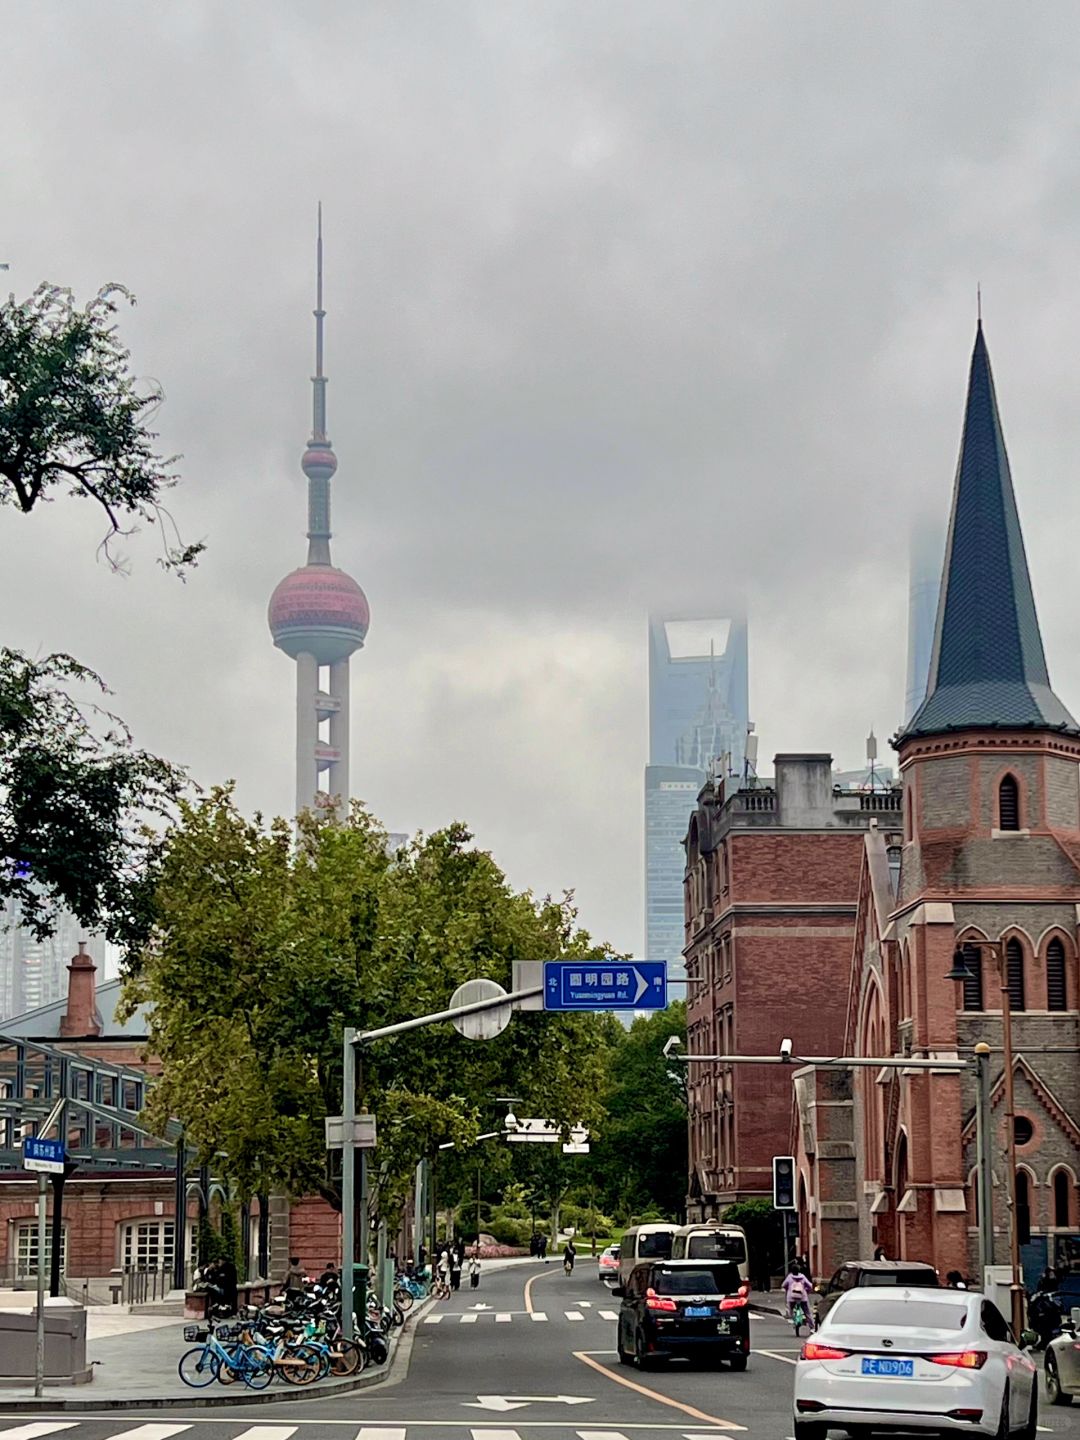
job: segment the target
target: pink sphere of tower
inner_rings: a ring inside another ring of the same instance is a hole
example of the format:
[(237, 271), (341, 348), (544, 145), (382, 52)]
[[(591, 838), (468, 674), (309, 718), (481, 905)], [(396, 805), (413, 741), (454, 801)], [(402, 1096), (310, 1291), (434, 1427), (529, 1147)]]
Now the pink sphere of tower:
[(302, 653), (310, 653), (323, 665), (335, 663), (346, 658), (363, 645), (369, 627), (370, 613), (366, 596), (355, 580), (340, 569), (327, 565), (308, 565), (287, 575), (274, 590), (269, 604), (268, 621), (275, 645), (293, 658)]

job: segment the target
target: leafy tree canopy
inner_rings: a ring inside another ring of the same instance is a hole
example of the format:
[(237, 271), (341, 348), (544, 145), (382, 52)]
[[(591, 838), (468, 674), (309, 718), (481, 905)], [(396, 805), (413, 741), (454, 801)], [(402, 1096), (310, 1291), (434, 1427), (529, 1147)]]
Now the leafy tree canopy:
[[(601, 957), (609, 953), (576, 928), (572, 905), (513, 891), (491, 857), (475, 848), (468, 830), (458, 823), (388, 854), (386, 834), (358, 803), (342, 824), (310, 813), (301, 818), (295, 845), (287, 822), (243, 818), (228, 786), (181, 806), (181, 822), (168, 838), (155, 899), (156, 936), (126, 980), (125, 1004), (150, 1004), (149, 1048), (163, 1066), (149, 1105), (152, 1120), (177, 1117), (204, 1156), (224, 1151), (226, 1168), (242, 1196), (283, 1186), (294, 1194), (317, 1191), (339, 1205), (338, 1179), (324, 1151), (323, 1118), (340, 1112), (342, 1027), (364, 1030), (444, 1009), (463, 980), (486, 975), (510, 987), (513, 960)], [(473, 1043), (443, 1023), (370, 1045), (362, 1055), (361, 1104), (378, 1116), (374, 1206), (392, 1219), (418, 1160), (446, 1139), (466, 1145), (494, 1120), (493, 1097), (510, 1092), (523, 1097), (522, 1111), (565, 1123), (600, 1124), (606, 1027), (588, 1016), (520, 1013), (495, 1040)]]
[(121, 303), (135, 304), (123, 286), (108, 285), (80, 310), (71, 291), (43, 283), (25, 302), (11, 296), (0, 305), (0, 501), (28, 513), (60, 489), (97, 503), (107, 520), (103, 549), (139, 521), (162, 527), (162, 565), (183, 574), (196, 560), (204, 546), (182, 544), (163, 501), (165, 493), (176, 484), (175, 458), (158, 456), (148, 421), (162, 398), (159, 386), (135, 382), (114, 318)]

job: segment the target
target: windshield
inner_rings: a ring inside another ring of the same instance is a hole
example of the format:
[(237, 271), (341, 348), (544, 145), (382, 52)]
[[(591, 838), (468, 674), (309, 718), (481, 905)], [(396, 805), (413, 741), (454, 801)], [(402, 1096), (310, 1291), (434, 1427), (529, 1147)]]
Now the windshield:
[(740, 1281), (737, 1265), (722, 1263), (709, 1266), (697, 1266), (690, 1268), (657, 1269), (653, 1276), (653, 1286), (659, 1295), (728, 1294), (738, 1289)]
[(896, 1286), (926, 1288), (938, 1288), (938, 1280), (935, 1271), (918, 1269), (910, 1271), (863, 1271), (860, 1280), (860, 1286), (867, 1287)]
[(925, 1329), (940, 1331), (960, 1331), (966, 1322), (967, 1310), (966, 1302), (955, 1305), (916, 1300), (895, 1301), (869, 1297), (853, 1291), (839, 1301), (827, 1319), (838, 1326), (855, 1325), (875, 1326), (890, 1331), (898, 1328)]
[(707, 1259), (734, 1260), (738, 1262), (746, 1262), (746, 1244), (744, 1238), (738, 1235), (714, 1232), (693, 1235), (689, 1238), (687, 1255), (693, 1259)]
[(671, 1231), (662, 1231), (643, 1234), (638, 1235), (637, 1252), (640, 1257), (647, 1258), (671, 1258), (673, 1236)]

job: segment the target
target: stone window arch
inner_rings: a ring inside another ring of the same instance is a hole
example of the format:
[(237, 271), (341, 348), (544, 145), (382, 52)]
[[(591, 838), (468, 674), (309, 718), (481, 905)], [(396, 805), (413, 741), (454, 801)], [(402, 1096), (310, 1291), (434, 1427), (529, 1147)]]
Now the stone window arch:
[(1018, 936), (1012, 935), (1005, 941), (1005, 969), (1010, 1008), (1014, 1012), (1023, 1012), (1026, 1008), (1025, 948)]
[(1020, 787), (1016, 776), (1007, 772), (1001, 779), (998, 786), (998, 828), (1003, 831), (1017, 831), (1021, 829)]
[(961, 993), (961, 1008), (965, 1011), (983, 1011), (985, 1007), (983, 977), (982, 951), (975, 939), (966, 939), (961, 942), (965, 963), (968, 973), (962, 984)]
[(1020, 1245), (1030, 1244), (1033, 1212), (1033, 1193), (1034, 1187), (1032, 1174), (1025, 1168), (1018, 1167), (1016, 1173), (1016, 1224)]
[(1046, 950), (1047, 1009), (1053, 1011), (1065, 1011), (1068, 1007), (1067, 962), (1065, 947), (1061, 937), (1056, 935), (1049, 940)]
[(1076, 1182), (1075, 1177), (1069, 1167), (1062, 1165), (1054, 1170), (1049, 1179), (1051, 1214), (1050, 1218), (1054, 1229), (1074, 1229), (1076, 1222)]

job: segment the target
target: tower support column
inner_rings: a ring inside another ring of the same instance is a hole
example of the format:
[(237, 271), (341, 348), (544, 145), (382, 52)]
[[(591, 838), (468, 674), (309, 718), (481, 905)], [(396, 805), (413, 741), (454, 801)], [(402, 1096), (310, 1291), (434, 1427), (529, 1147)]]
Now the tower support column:
[(330, 744), (338, 753), (339, 758), (332, 764), (330, 771), (330, 789), (343, 817), (347, 811), (350, 792), (349, 786), (350, 674), (349, 658), (331, 664), (329, 671), (329, 694), (338, 701), (338, 707), (330, 716)]
[(308, 652), (299, 652), (296, 657), (297, 683), (297, 744), (296, 767), (297, 781), (296, 814), (313, 807), (318, 786), (317, 781), (316, 748), (318, 739), (316, 698), (318, 690), (318, 666), (315, 656)]

